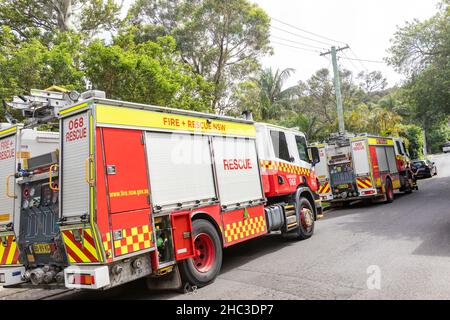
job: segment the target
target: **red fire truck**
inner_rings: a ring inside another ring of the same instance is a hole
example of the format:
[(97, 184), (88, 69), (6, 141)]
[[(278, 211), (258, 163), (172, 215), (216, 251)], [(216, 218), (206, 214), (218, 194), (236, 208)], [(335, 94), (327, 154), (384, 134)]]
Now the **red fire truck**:
[(203, 286), (213, 281), (220, 271), (224, 248), (273, 232), (300, 239), (310, 238), (314, 231), (314, 222), (322, 210), (317, 191), (317, 181), (313, 166), (318, 160), (317, 148), (308, 149), (305, 136), (298, 131), (241, 119), (93, 97), (60, 111), (61, 144), (60, 149), (60, 227), (70, 266), (64, 270), (65, 284), (68, 288), (89, 289), (110, 288), (145, 276), (151, 286), (157, 288), (182, 288), (186, 286)]
[(342, 204), (357, 200), (370, 199), (377, 201), (393, 202), (394, 198), (394, 190), (402, 191), (408, 193), (417, 190), (417, 185), (409, 166), (409, 159), (402, 140), (398, 138), (371, 136), (366, 134), (357, 136), (339, 135), (330, 138), (327, 144), (318, 144), (320, 161), (316, 168), (320, 186), (319, 191), (322, 201)]

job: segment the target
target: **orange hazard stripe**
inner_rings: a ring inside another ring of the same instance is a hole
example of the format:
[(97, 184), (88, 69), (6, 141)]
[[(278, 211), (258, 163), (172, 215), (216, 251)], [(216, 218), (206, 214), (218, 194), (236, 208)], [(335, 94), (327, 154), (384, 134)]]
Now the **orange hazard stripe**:
[(69, 262), (80, 263), (88, 263), (99, 262), (98, 255), (96, 251), (95, 243), (93, 238), (89, 229), (84, 229), (83, 236), (84, 241), (80, 242), (76, 241), (71, 230), (63, 231), (64, 242), (69, 259)]
[(359, 188), (364, 189), (373, 188), (372, 183), (370, 178), (357, 178), (357, 184)]
[(331, 189), (329, 182), (325, 182), (324, 184), (320, 186), (319, 190), (319, 194), (323, 194), (328, 193), (332, 190)]
[(19, 252), (16, 241), (14, 241), (14, 236), (7, 236), (7, 245), (5, 248), (1, 243), (0, 246), (0, 265), (12, 265), (19, 264)]

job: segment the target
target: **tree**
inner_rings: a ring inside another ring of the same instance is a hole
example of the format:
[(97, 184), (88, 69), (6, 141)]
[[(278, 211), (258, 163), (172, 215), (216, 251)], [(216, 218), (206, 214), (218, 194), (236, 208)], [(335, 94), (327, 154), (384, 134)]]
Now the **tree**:
[(168, 36), (158, 38), (157, 42), (149, 41), (135, 45), (133, 38), (133, 32), (119, 35), (111, 45), (106, 45), (100, 40), (93, 41), (87, 48), (83, 56), (83, 63), (86, 77), (92, 84), (93, 88), (105, 91), (109, 98), (141, 103), (153, 104), (176, 108), (187, 109), (199, 111), (209, 111), (211, 86), (200, 76), (192, 73), (189, 66), (177, 60), (174, 39)]
[(159, 38), (157, 42), (150, 41), (136, 45), (133, 39), (134, 33), (132, 29), (115, 37), (112, 44), (107, 45), (100, 39), (94, 40), (88, 45), (83, 44), (81, 35), (68, 32), (59, 34), (50, 48), (35, 38), (18, 43), (14, 43), (12, 32), (3, 26), (0, 36), (0, 41), (3, 45), (0, 50), (0, 99), (9, 100), (15, 95), (28, 94), (31, 88), (43, 89), (55, 84), (80, 91), (84, 90), (86, 81), (90, 82), (95, 89), (104, 90), (108, 98), (201, 111), (210, 111), (212, 86), (199, 75), (192, 73), (189, 65), (179, 61), (175, 48), (174, 39), (168, 36)]
[(0, 0), (0, 25), (6, 25), (14, 32), (19, 39), (29, 39), (38, 36), (48, 38), (53, 38), (52, 35), (56, 32), (79, 31), (87, 34), (91, 36), (101, 30), (111, 30), (118, 22), (118, 16), (121, 6), (117, 5), (113, 0), (42, 0), (38, 1), (30, 0)]
[(399, 71), (404, 73), (407, 77), (407, 81), (402, 90), (403, 99), (410, 107), (411, 121), (426, 130), (428, 140), (437, 142), (430, 144), (432, 151), (436, 151), (444, 136), (439, 133), (442, 123), (448, 126), (448, 118), (450, 111), (450, 0), (445, 0), (440, 3), (438, 13), (431, 18), (424, 21), (415, 20), (398, 29), (392, 40), (392, 45), (389, 51), (390, 55), (387, 61)]
[(380, 71), (373, 71), (369, 73), (364, 72), (360, 72), (357, 77), (358, 80), (360, 80), (359, 86), (363, 89), (365, 93), (371, 95), (384, 90), (387, 86), (387, 80), (382, 74)]
[(403, 128), (403, 133), (406, 138), (407, 142), (408, 153), (409, 153), (412, 159), (418, 159), (423, 158), (423, 137), (422, 130), (419, 126), (413, 125), (405, 125)]
[(259, 98), (260, 110), (260, 116), (261, 120), (275, 119), (280, 117), (283, 112), (287, 110), (291, 98), (296, 88), (294, 87), (284, 88), (285, 83), (294, 71), (293, 69), (289, 68), (282, 70), (277, 69), (275, 72), (270, 68), (262, 71), (259, 77), (256, 81), (260, 90)]
[(194, 72), (201, 75), (214, 84), (214, 89), (212, 105), (216, 111), (223, 113), (228, 105), (226, 97), (231, 95), (230, 89), (236, 81), (242, 81), (258, 68), (258, 58), (270, 52), (269, 39), (270, 20), (267, 14), (255, 4), (245, 0), (182, 0), (178, 1), (170, 0), (138, 0), (130, 11), (131, 22), (140, 25), (141, 39), (153, 39), (162, 35), (170, 35), (174, 37), (183, 61), (189, 64)]
[[(84, 87), (84, 83), (83, 78), (84, 74), (80, 69), (80, 52), (82, 49), (79, 36), (69, 33), (59, 35), (52, 47), (48, 48), (36, 39), (21, 42), (19, 46), (12, 44), (12, 36), (6, 37), (9, 39), (0, 52), (0, 88), (0, 99), (10, 100), (12, 96), (19, 94), (28, 94), (30, 89), (35, 88), (45, 88), (55, 84), (60, 85), (79, 90)], [(4, 32), (8, 32), (7, 28), (3, 28)]]
[(405, 87), (407, 89), (406, 93), (412, 103), (416, 106), (417, 112), (419, 117), (423, 117), (428, 111), (437, 114), (450, 114), (450, 62), (450, 0), (445, 0), (441, 2), (439, 12), (431, 18), (422, 22), (415, 20), (398, 29), (392, 40), (392, 46), (389, 50), (390, 55), (387, 61), (399, 71), (404, 73), (408, 77), (408, 81)]

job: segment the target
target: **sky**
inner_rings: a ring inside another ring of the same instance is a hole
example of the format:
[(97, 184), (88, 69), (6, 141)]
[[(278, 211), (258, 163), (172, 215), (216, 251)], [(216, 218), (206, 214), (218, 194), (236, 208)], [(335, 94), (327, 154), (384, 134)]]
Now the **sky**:
[[(438, 0), (251, 0), (265, 10), (270, 17), (279, 21), (272, 20), (271, 39), (274, 54), (261, 60), (262, 66), (275, 69), (294, 68), (295, 72), (286, 84), (288, 86), (296, 84), (299, 80), (305, 81), (320, 68), (327, 68), (332, 69), (330, 56), (322, 57), (319, 53), (330, 49), (331, 45), (344, 46), (348, 44), (351, 48), (341, 52), (337, 55), (345, 58), (381, 61), (388, 55), (386, 51), (390, 46), (390, 40), (399, 26), (403, 26), (406, 22), (415, 19), (424, 20), (434, 15), (437, 11)], [(389, 87), (401, 83), (403, 76), (395, 72), (392, 67), (388, 66), (384, 63), (361, 62), (344, 59), (339, 59), (339, 67), (348, 69), (356, 74), (362, 71), (381, 71), (388, 81)], [(302, 29), (339, 42), (334, 42), (301, 31), (295, 28)], [(124, 13), (134, 0), (124, 0)], [(315, 52), (296, 49), (291, 47), (299, 47), (319, 51)], [(305, 37), (316, 40), (321, 42), (305, 39)]]
[[(339, 46), (349, 45), (351, 50), (342, 51), (338, 56), (378, 61), (382, 61), (388, 55), (386, 51), (390, 46), (390, 40), (399, 26), (403, 26), (406, 21), (411, 21), (416, 18), (422, 20), (429, 18), (437, 12), (438, 0), (275, 0), (253, 0), (273, 18), (293, 26), (344, 43), (329, 43)], [(316, 71), (321, 68), (328, 68), (332, 70), (330, 56), (321, 57), (319, 53), (295, 49), (287, 46), (302, 47), (320, 51), (320, 49), (302, 46), (297, 42), (325, 48), (329, 50), (328, 40), (311, 35), (285, 25), (280, 22), (272, 20), (271, 39), (275, 54), (262, 60), (262, 65), (276, 69), (292, 68), (296, 70), (290, 81), (290, 85), (294, 84), (299, 80), (306, 80)], [(339, 65), (354, 72), (380, 70), (387, 79), (390, 86), (400, 83), (404, 77), (385, 64), (353, 61), (340, 59)], [(301, 38), (295, 35), (299, 35), (324, 42), (320, 43)]]

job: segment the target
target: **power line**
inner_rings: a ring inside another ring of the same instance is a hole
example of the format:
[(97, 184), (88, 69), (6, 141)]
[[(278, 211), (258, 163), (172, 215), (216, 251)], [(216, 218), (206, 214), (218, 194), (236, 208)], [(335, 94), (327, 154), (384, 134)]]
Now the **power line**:
[(307, 40), (319, 43), (324, 44), (328, 46), (331, 46), (332, 44), (310, 38), (292, 32), (275, 26), (271, 26), (273, 29), (281, 31), (295, 36), (303, 39), (307, 39)]
[[(350, 64), (352, 65), (354, 69), (357, 73), (358, 75), (361, 71), (361, 69), (357, 67), (355, 63), (354, 64), (353, 60), (349, 60)], [(348, 57), (346, 53), (344, 52), (343, 51), (344, 56), (348, 59)]]
[(286, 44), (281, 43), (273, 41), (271, 42), (278, 45), (280, 45), (296, 49), (301, 50), (317, 53), (320, 53), (320, 51), (311, 49), (303, 48), (295, 46), (293, 46)]
[[(359, 61), (359, 64), (366, 70), (367, 74), (369, 71), (366, 65), (361, 61)], [(354, 58), (359, 59), (355, 52), (351, 49), (350, 50)]]
[(271, 19), (278, 22), (282, 24), (290, 27), (305, 33), (327, 40), (338, 43), (347, 44), (344, 42), (340, 41), (329, 38), (306, 30), (290, 24), (278, 19), (271, 17)]
[(339, 58), (348, 60), (357, 61), (362, 61), (372, 63), (378, 63), (385, 64), (385, 62), (383, 61), (370, 60), (362, 59), (351, 58), (345, 57), (341, 57)]
[(276, 36), (272, 35), (270, 36), (276, 39), (293, 43), (300, 45), (302, 45), (317, 49), (323, 50), (325, 48), (321, 47), (315, 46), (308, 44), (292, 40)]

